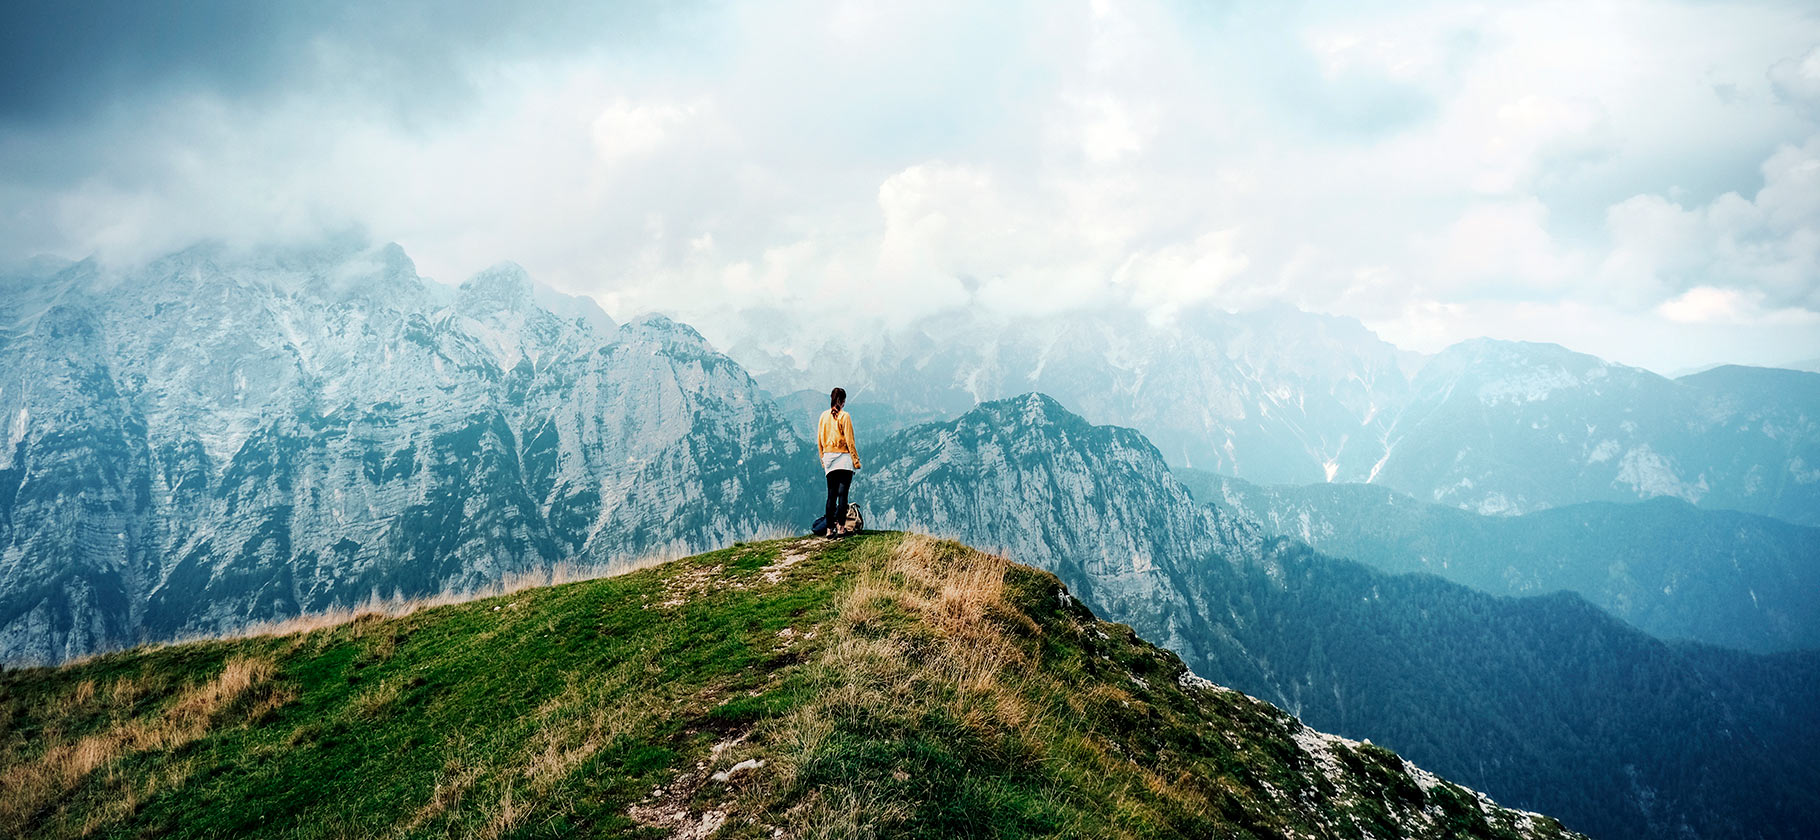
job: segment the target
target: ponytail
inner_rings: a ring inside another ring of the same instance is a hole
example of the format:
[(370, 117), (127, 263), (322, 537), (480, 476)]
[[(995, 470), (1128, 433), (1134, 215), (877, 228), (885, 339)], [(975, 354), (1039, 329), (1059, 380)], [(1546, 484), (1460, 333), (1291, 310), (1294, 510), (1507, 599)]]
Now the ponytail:
[(832, 388), (830, 399), (830, 409), (832, 410), (841, 408), (845, 403), (847, 394), (843, 388), (839, 387)]

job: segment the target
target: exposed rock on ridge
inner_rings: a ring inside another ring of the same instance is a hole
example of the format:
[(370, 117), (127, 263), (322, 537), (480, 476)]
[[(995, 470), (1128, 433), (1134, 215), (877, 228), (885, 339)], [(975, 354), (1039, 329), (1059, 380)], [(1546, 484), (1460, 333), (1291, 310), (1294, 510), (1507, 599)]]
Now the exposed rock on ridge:
[(620, 327), (575, 302), (567, 318), (542, 307), (524, 270), (508, 263), (479, 274), (456, 292), (422, 281), (401, 249), (334, 242), (320, 249), (248, 256), (206, 244), (132, 272), (112, 273), (85, 261), (51, 275), (10, 280), (0, 345), (0, 660), (54, 660), (147, 639), (211, 632), (379, 597), (476, 586), (531, 567), (706, 547), (779, 525), (814, 491), (811, 461), (743, 371), (687, 328), (657, 317)]

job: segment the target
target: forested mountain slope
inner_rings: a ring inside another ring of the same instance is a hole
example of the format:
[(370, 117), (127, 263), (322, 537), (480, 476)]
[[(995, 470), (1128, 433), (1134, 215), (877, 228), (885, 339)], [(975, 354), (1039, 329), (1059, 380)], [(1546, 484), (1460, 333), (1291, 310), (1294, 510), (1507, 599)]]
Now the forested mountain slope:
[(1491, 593), (1518, 595), (1570, 590), (1620, 618), (1658, 637), (1687, 639), (1757, 651), (1820, 649), (1820, 531), (1761, 516), (1702, 508), (1668, 497), (1627, 504), (1586, 502), (1515, 517), (1483, 516), (1448, 506), (1426, 503), (1381, 487), (1356, 484), (1262, 486), (1201, 471), (1175, 471), (1197, 498), (1256, 520), (1270, 533), (1298, 539), (1329, 555), (1353, 559), (1392, 573), (1426, 572)]

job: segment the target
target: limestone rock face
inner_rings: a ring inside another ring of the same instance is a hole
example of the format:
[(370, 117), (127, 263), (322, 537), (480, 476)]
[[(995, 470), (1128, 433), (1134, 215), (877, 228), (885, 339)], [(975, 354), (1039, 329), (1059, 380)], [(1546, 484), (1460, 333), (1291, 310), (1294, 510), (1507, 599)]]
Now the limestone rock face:
[(1150, 638), (1194, 663), (1206, 641), (1192, 626), (1201, 606), (1191, 599), (1200, 585), (1183, 567), (1195, 558), (1264, 556), (1264, 535), (1256, 525), (1199, 505), (1171, 475), (1159, 453), (1144, 437), (1131, 429), (1092, 426), (1045, 395), (1031, 394), (984, 404), (950, 424), (931, 424), (901, 433), (879, 444), (875, 471), (860, 473), (854, 492), (878, 526), (954, 536), (977, 546), (1023, 558), (1056, 572), (1095, 610), (1138, 628)]
[(340, 242), (310, 250), (246, 255), (202, 245), (133, 271), (113, 272), (86, 261), (0, 283), (0, 661), (51, 661), (139, 641), (213, 632), (365, 600), (478, 586), (510, 573), (568, 560), (599, 562), (715, 546), (783, 523), (819, 482), (812, 461), (746, 375), (689, 328), (656, 316), (621, 326), (581, 302), (536, 290), (522, 269), (508, 263), (483, 272), (454, 290), (423, 280), (400, 248)]

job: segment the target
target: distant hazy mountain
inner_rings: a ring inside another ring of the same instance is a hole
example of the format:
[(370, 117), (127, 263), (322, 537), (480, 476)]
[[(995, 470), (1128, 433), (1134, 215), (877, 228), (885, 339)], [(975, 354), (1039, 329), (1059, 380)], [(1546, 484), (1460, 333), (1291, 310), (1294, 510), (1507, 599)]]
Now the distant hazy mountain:
[(1803, 524), (1820, 524), (1820, 417), (1820, 375), (1785, 370), (1726, 366), (1675, 381), (1552, 346), (1483, 341), (1459, 344), (1430, 360), (1415, 379), (1412, 401), (1400, 409), (1391, 433), (1389, 453), (1374, 482), (1423, 498), (1486, 513), (1522, 513), (1579, 501), (1629, 501), (1666, 495), (1709, 507), (1759, 513)]
[(876, 524), (932, 530), (1031, 559), (1054, 570), (1090, 607), (1175, 650), (1202, 675), (1281, 705), (1314, 725), (1372, 740), (1521, 807), (1543, 810), (1596, 837), (1796, 838), (1808, 836), (1820, 797), (1820, 711), (1811, 700), (1820, 688), (1820, 656), (1803, 653), (1766, 656), (1651, 638), (1568, 593), (1520, 599), (1491, 596), (1427, 575), (1393, 576), (1315, 553), (1300, 543), (1271, 536), (1250, 521), (1197, 503), (1171, 475), (1159, 452), (1133, 430), (1091, 425), (1046, 397), (1031, 395), (982, 405), (953, 421), (916, 426), (878, 444), (854, 488)]
[(1427, 359), (1400, 352), (1353, 321), (1279, 308), (1245, 314), (1193, 312), (1165, 325), (1119, 310), (1036, 319), (1000, 319), (974, 312), (942, 314), (869, 337), (802, 346), (799, 332), (780, 329), (776, 347), (748, 338), (731, 350), (773, 394), (844, 386), (891, 418), (953, 417), (978, 403), (1032, 390), (1051, 394), (1092, 420), (1138, 428), (1175, 466), (1205, 469), (1262, 483), (1371, 482), (1424, 499), (1489, 514), (1517, 514), (1585, 501), (1630, 501), (1668, 495), (1710, 508), (1739, 510), (1820, 526), (1820, 374), (1729, 366), (1674, 380), (1548, 345), (1482, 340), (1464, 342)]
[[(853, 397), (846, 403), (845, 410), (853, 415), (857, 437), (862, 455), (867, 451), (869, 444), (909, 426), (944, 418), (930, 413), (908, 416), (904, 415), (900, 407), (890, 403), (872, 402), (862, 397)], [(818, 417), (829, 408), (830, 390), (803, 390), (773, 398), (780, 412), (797, 436), (810, 447), (814, 446)]]
[(146, 639), (217, 631), (365, 599), (479, 585), (531, 566), (714, 546), (793, 519), (819, 482), (806, 453), (744, 371), (685, 326), (655, 317), (618, 327), (589, 302), (536, 291), (521, 269), (508, 264), (480, 273), (455, 290), (422, 281), (400, 248), (333, 243), (312, 251), (236, 255), (220, 247), (200, 246), (134, 271), (112, 272), (87, 262), (5, 279), (0, 311), (0, 660), (53, 659)]
[(1569, 589), (1616, 616), (1659, 637), (1688, 639), (1758, 651), (1820, 649), (1820, 530), (1749, 514), (1698, 508), (1677, 499), (1661, 498), (1632, 504), (1583, 503), (1515, 517), (1491, 517), (1417, 500), (1381, 487), (1353, 484), (1266, 487), (1194, 469), (1177, 472), (1196, 497), (1259, 521), (1269, 533), (1299, 539), (1329, 555), (1357, 560), (1389, 573), (1426, 572), (1494, 594), (1533, 595)]
[[(842, 385), (866, 402), (890, 405), (901, 417), (954, 417), (980, 402), (1032, 391), (1050, 394), (1094, 421), (1140, 427), (1174, 463), (1286, 482), (1319, 481), (1353, 463), (1359, 476), (1381, 457), (1389, 417), (1383, 410), (1406, 399), (1405, 355), (1351, 320), (1312, 315), (1281, 307), (1240, 316), (1197, 310), (1170, 324), (1153, 324), (1136, 312), (1118, 309), (1037, 319), (1005, 319), (973, 309), (923, 319), (858, 343), (842, 340), (807, 349), (791, 346), (792, 355), (754, 338), (734, 345), (728, 352), (747, 366), (762, 385), (777, 395)], [(772, 342), (801, 341), (788, 330)]]

